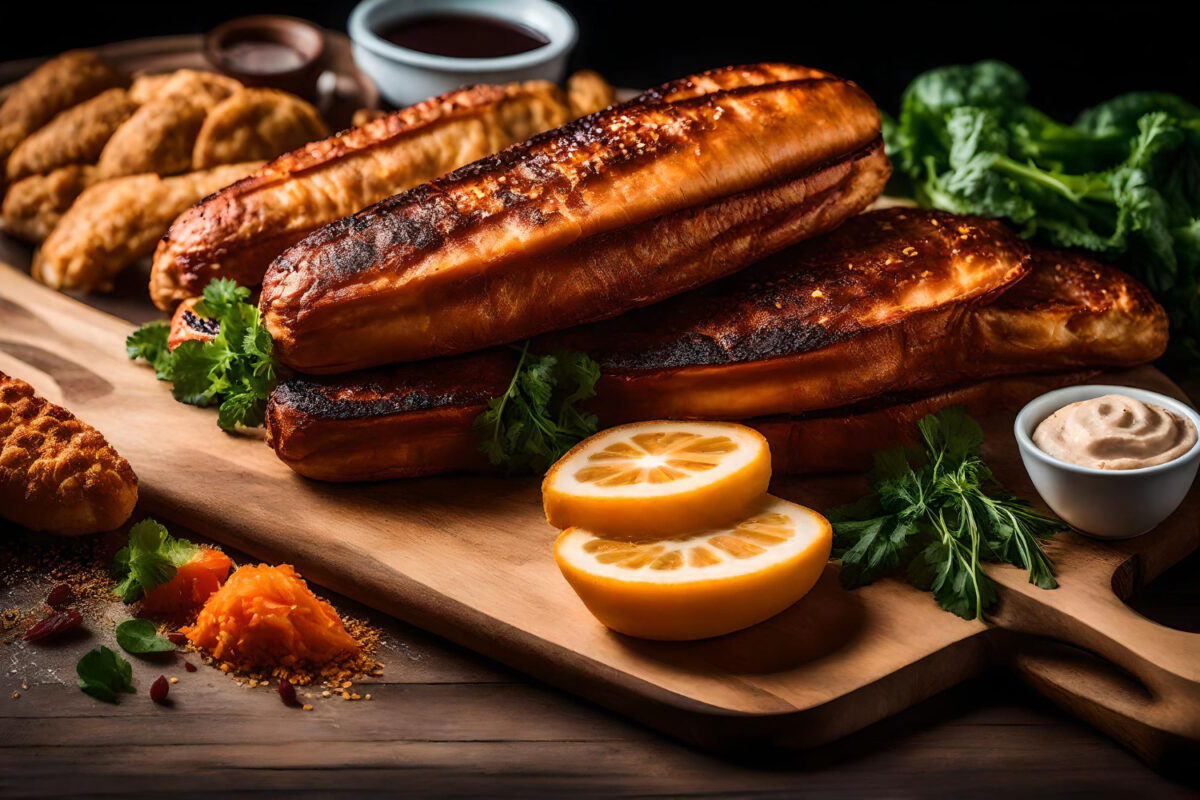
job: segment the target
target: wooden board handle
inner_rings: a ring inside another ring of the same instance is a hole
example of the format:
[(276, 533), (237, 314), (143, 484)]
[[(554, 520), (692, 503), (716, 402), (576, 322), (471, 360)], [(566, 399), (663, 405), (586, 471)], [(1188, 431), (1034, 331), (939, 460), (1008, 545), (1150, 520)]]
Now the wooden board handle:
[(1145, 759), (1158, 764), (1172, 753), (1200, 751), (1200, 634), (1174, 630), (1147, 619), (1129, 608), (1111, 589), (1111, 580), (1067, 581), (1048, 597), (1037, 597), (1039, 590), (1020, 581), (1006, 570), (1001, 580), (1010, 588), (997, 620), (1005, 630), (1027, 635), (1019, 638), (1012, 657), (1014, 669), (1035, 688), (1122, 741)]
[(1200, 744), (1193, 732), (1176, 730), (1179, 717), (1168, 698), (1155, 695), (1139, 682), (1098, 657), (1068, 645), (1025, 637), (1013, 650), (1010, 667), (1026, 684), (1070, 713), (1082, 719), (1123, 744), (1141, 758), (1158, 769), (1168, 772), (1190, 767), (1200, 755)]

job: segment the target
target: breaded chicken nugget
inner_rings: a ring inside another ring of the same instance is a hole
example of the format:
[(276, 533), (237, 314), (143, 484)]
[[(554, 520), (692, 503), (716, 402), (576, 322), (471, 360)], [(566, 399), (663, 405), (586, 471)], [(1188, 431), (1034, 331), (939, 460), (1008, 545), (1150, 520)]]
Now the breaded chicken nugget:
[(7, 179), (12, 183), (30, 175), (48, 173), (60, 167), (73, 164), (95, 164), (104, 146), (119, 126), (135, 112), (137, 107), (125, 89), (113, 88), (60, 113), (18, 145), (10, 155), (7, 165)]
[(309, 142), (328, 136), (328, 130), (314, 106), (294, 95), (275, 89), (241, 89), (217, 105), (208, 113), (194, 146), (192, 164), (194, 169), (203, 169), (221, 164), (257, 159), (269, 159), (298, 148)]
[(192, 161), (192, 151), (208, 111), (241, 87), (239, 82), (218, 75), (190, 70), (179, 70), (160, 86), (155, 94), (118, 128), (103, 149), (98, 162), (100, 177), (107, 178), (153, 172), (162, 176), (190, 171)]
[(57, 169), (45, 175), (31, 175), (11, 185), (4, 197), (0, 213), (3, 230), (11, 235), (36, 243), (44, 240), (50, 233), (75, 200), (95, 179), (96, 168), (91, 165), (75, 164)]
[(107, 442), (101, 433), (62, 408), (36, 395), (31, 385), (0, 372), (0, 515), (27, 528), (69, 535), (75, 535), (112, 530), (127, 520), (137, 502), (138, 480), (128, 462)]
[(0, 106), (0, 164), (6, 161), (13, 149), (27, 136), (62, 111), (98, 94), (107, 89), (127, 84), (125, 77), (100, 60), (94, 53), (87, 51), (70, 51), (48, 61), (18, 82)]
[(259, 166), (261, 161), (223, 166), (167, 178), (150, 173), (105, 180), (88, 187), (65, 214), (34, 257), (33, 276), (52, 288), (86, 291), (107, 288), (116, 275), (138, 259), (150, 255), (159, 239), (164, 235), (173, 219), (197, 201), (247, 175)]
[(590, 70), (581, 70), (571, 75), (567, 82), (567, 94), (572, 116), (577, 118), (608, 107), (615, 102), (615, 89), (599, 74)]
[(138, 104), (142, 105), (161, 96), (172, 94), (202, 92), (209, 95), (219, 102), (243, 87), (242, 84), (233, 78), (212, 72), (188, 69), (181, 69), (166, 73), (143, 73), (135, 76), (129, 90), (131, 98)]

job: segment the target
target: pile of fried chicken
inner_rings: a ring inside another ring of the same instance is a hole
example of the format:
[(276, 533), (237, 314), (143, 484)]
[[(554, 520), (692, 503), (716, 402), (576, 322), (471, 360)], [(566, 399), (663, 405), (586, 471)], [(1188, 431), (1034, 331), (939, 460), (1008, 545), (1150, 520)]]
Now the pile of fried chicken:
[(0, 187), (4, 191), (0, 214), (5, 232), (41, 244), (34, 263), (34, 276), (55, 288), (84, 290), (103, 289), (129, 264), (150, 254), (171, 220), (199, 199), (248, 174), (264, 161), (329, 133), (314, 106), (291, 93), (246, 87), (235, 80), (215, 73), (184, 69), (169, 73), (126, 76), (89, 51), (72, 51), (50, 60), (14, 86), (0, 107)]
[(769, 436), (778, 473), (862, 468), (873, 450), (898, 440), (916, 418), (951, 403), (1019, 403), (1052, 387), (1158, 358), (1167, 343), (1166, 315), (1144, 288), (1124, 273), (1076, 253), (1036, 250), (998, 221), (909, 208), (874, 209), (891, 171), (881, 140), (879, 111), (859, 86), (822, 71), (786, 64), (760, 64), (695, 74), (579, 117), (554, 86), (536, 84), (463, 89), (384, 116), (281, 157), (181, 214), (155, 252), (150, 293), (160, 308), (176, 307), (171, 342), (212, 336), (212, 324), (193, 313), (194, 299), (215, 276), (261, 287), (260, 309), (289, 377), (275, 389), (267, 410), (268, 440), (282, 460), (302, 475), (332, 481), (372, 480), (488, 468), (472, 423), (513, 380), (517, 342), (528, 341), (532, 352), (583, 351), (597, 361), (602, 371), (589, 407), (602, 425), (661, 417), (742, 420)]

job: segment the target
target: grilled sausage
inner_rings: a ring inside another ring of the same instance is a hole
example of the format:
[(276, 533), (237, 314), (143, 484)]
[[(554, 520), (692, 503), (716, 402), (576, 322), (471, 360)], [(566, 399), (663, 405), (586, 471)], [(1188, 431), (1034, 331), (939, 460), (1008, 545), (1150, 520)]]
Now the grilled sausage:
[(271, 260), (318, 227), (566, 121), (569, 112), (557, 86), (541, 81), (503, 86), (474, 86), (436, 97), (281, 156), (250, 177), (220, 191), (178, 217), (155, 253), (150, 286), (152, 300), (165, 310), (186, 297), (198, 296), (211, 279), (226, 276), (248, 286), (258, 286)]
[[(666, 417), (731, 419), (770, 422), (771, 439), (791, 448), (779, 461), (795, 471), (810, 454), (814, 464), (835, 468), (815, 443), (843, 440), (853, 429), (876, 430), (889, 418), (901, 420), (934, 402), (925, 395), (996, 376), (1136, 365), (1159, 357), (1167, 342), (1166, 315), (1143, 287), (1124, 273), (1077, 255), (1038, 251), (1030, 264), (1024, 244), (996, 222), (926, 211), (890, 210), (862, 215), (821, 239), (806, 242), (736, 276), (629, 316), (534, 341), (539, 350), (569, 347), (592, 353), (603, 368), (592, 405), (602, 424)], [(267, 415), (269, 438), (279, 457), (301, 474), (325, 480), (367, 480), (484, 467), (471, 426), (490, 398), (504, 393), (516, 362), (511, 348), (495, 348), (470, 355), (322, 378), (299, 376), (283, 383), (272, 396)], [(885, 396), (909, 411), (876, 413)], [(847, 451), (845, 465), (853, 465), (857, 449)]]
[(261, 306), (281, 362), (307, 373), (329, 373), (474, 350), (608, 317), (677, 294), (736, 271), (785, 246), (831, 229), (878, 196), (890, 171), (879, 137), (879, 114), (870, 98), (852, 83), (799, 67), (761, 65), (694, 76), (573, 122), (324, 227), (277, 257), (265, 277)]

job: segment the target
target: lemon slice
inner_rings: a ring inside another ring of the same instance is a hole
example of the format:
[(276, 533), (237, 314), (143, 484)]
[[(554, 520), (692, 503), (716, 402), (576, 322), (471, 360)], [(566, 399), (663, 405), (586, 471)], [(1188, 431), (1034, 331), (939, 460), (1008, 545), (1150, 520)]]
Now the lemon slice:
[(606, 533), (668, 536), (741, 518), (766, 490), (771, 476), (770, 452), (765, 438), (755, 430), (731, 422), (655, 421), (616, 426), (580, 442), (549, 469), (542, 486), (544, 509), (549, 522), (560, 529), (575, 526)]
[(565, 578), (598, 620), (615, 631), (640, 638), (679, 641), (713, 637), (745, 628), (771, 617), (792, 605), (815, 585), (829, 559), (833, 529), (824, 517), (808, 508), (768, 495), (762, 496), (754, 512), (736, 524), (675, 537), (652, 540), (631, 540), (602, 536), (577, 527), (561, 532), (555, 544), (555, 558)]

